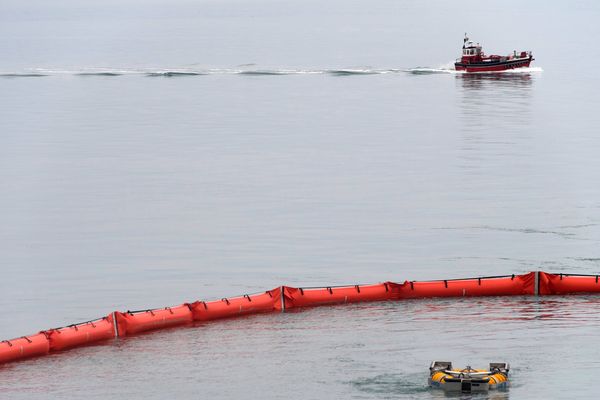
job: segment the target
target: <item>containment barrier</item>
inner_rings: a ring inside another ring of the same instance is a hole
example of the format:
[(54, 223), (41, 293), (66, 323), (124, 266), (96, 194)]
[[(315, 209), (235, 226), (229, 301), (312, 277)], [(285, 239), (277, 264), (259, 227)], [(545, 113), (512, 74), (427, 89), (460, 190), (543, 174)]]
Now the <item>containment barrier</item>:
[(48, 354), (50, 350), (50, 343), (45, 333), (41, 333), (37, 334), (0, 342), (0, 363), (12, 361), (26, 358), (36, 356)]
[(286, 308), (317, 306), (321, 305), (373, 301), (394, 300), (399, 298), (399, 293), (400, 285), (390, 282), (386, 282), (380, 284), (368, 285), (336, 286), (321, 288), (304, 288), (284, 287)]
[(153, 309), (137, 311), (128, 311), (124, 313), (119, 312), (115, 312), (117, 327), (116, 334), (119, 336), (125, 336), (147, 331), (170, 327), (190, 323), (193, 319), (191, 308), (186, 304), (173, 307), (166, 307), (163, 309)]
[(97, 320), (76, 324), (61, 328), (57, 328), (45, 331), (47, 337), (49, 341), (51, 351), (56, 351), (105, 340), (115, 338), (113, 319), (111, 315)]
[(99, 319), (48, 330), (39, 333), (0, 342), (0, 363), (8, 362), (117, 338), (129, 336), (148, 331), (189, 324), (195, 321), (205, 321), (271, 312), (283, 312), (296, 308), (359, 302), (444, 297), (534, 295), (552, 295), (586, 293), (600, 293), (599, 275), (554, 274), (538, 271), (520, 275), (511, 275), (429, 281), (406, 281), (402, 283), (387, 282), (376, 284), (318, 287), (294, 287), (282, 286), (264, 292), (210, 301), (197, 301), (176, 306), (136, 311), (121, 312), (117, 311)]
[(271, 312), (281, 308), (281, 288), (277, 288), (260, 294), (245, 295), (238, 297), (228, 298), (224, 298), (220, 300), (207, 302), (203, 301), (196, 301), (190, 305), (194, 321), (206, 321), (218, 319), (258, 313)]
[(407, 281), (400, 287), (400, 298), (405, 299), (440, 297), (486, 296), (527, 295), (535, 294), (535, 271), (524, 275), (511, 275), (449, 280), (437, 281)]
[(600, 292), (600, 284), (598, 275), (586, 275), (564, 274), (552, 274), (543, 272), (539, 272), (540, 276), (540, 295), (547, 295), (571, 294), (584, 293), (595, 293)]

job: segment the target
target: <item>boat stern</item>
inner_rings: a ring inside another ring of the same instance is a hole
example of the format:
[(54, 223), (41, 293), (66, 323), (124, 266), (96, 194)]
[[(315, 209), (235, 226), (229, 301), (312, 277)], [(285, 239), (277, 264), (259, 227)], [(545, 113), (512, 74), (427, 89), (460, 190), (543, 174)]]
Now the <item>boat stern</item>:
[(489, 384), (489, 380), (485, 379), (459, 378), (447, 378), (442, 388), (446, 392), (452, 392), (469, 393), (486, 392), (490, 390)]

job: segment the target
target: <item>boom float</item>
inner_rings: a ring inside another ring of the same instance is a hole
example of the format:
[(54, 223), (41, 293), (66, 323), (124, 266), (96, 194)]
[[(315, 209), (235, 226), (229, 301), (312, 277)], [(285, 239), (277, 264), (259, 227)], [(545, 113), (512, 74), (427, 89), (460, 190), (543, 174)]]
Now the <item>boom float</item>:
[(123, 312), (115, 311), (101, 318), (64, 327), (49, 329), (38, 333), (0, 342), (0, 364), (121, 337), (135, 335), (142, 332), (189, 324), (195, 321), (208, 321), (260, 313), (281, 312), (296, 308), (346, 303), (377, 301), (397, 301), (420, 298), (537, 295), (558, 295), (584, 293), (600, 293), (599, 275), (555, 274), (537, 271), (521, 275), (512, 275), (428, 281), (406, 281), (402, 283), (387, 282), (376, 284), (302, 288), (282, 286), (264, 292), (211, 301), (199, 301), (163, 308)]

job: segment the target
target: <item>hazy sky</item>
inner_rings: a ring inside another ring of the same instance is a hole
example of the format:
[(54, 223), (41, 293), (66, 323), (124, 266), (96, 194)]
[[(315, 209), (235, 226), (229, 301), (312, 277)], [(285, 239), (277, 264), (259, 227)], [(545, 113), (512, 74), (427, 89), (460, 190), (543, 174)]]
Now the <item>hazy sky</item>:
[[(598, 46), (591, 40), (600, 36), (597, 27), (600, 5), (592, 1), (570, 2), (526, 2), (511, 0), (490, 5), (477, 1), (458, 2), (436, 1), (404, 1), (388, 0), (367, 2), (354, 0), (346, 1), (239, 1), (147, 1), (135, 0), (94, 2), (64, 1), (52, 2), (3, 0), (0, 5), (0, 70), (34, 67), (91, 66), (179, 66), (193, 64), (212, 66), (230, 66), (247, 63), (293, 67), (362, 66), (367, 65), (385, 67), (438, 66), (452, 61), (459, 53), (465, 30), (489, 52), (506, 54), (517, 47), (534, 51), (539, 60), (554, 58), (553, 53), (564, 52), (568, 45), (583, 46), (587, 54), (597, 54)], [(404, 17), (419, 14), (418, 19)]]

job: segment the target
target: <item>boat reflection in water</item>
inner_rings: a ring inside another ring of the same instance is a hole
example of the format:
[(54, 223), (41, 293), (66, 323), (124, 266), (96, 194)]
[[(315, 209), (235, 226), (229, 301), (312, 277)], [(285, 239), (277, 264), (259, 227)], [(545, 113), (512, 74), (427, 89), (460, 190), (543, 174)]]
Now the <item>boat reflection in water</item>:
[(490, 129), (497, 127), (501, 133), (512, 128), (521, 130), (530, 122), (532, 87), (536, 79), (530, 73), (482, 73), (480, 74), (456, 74), (456, 80), (461, 97), (459, 103), (461, 109), (464, 126), (467, 130), (474, 129), (478, 130), (482, 129), (490, 133)]
[(515, 87), (528, 87), (532, 84), (534, 77), (532, 73), (526, 72), (501, 72), (497, 73), (477, 73), (473, 74), (465, 73), (459, 73), (455, 74), (458, 80), (462, 82), (464, 88), (480, 89), (484, 87), (488, 84), (496, 83), (497, 84)]
[(461, 137), (460, 156), (460, 167), (472, 173), (481, 174), (487, 167), (490, 172), (506, 169), (507, 160), (512, 159), (517, 163), (522, 161), (521, 156), (526, 156), (531, 143), (533, 126), (532, 115), (532, 94), (536, 79), (535, 74), (520, 72), (518, 73), (496, 73), (456, 74), (455, 79), (459, 98), (457, 102), (459, 129)]

